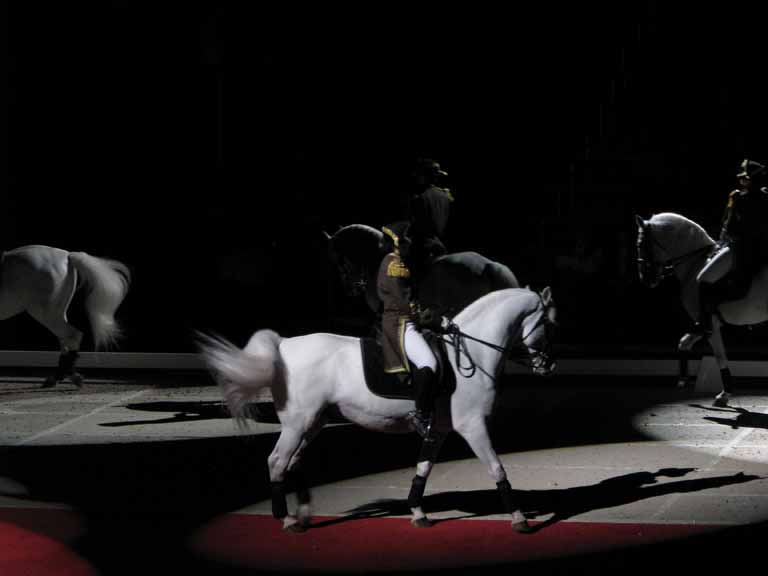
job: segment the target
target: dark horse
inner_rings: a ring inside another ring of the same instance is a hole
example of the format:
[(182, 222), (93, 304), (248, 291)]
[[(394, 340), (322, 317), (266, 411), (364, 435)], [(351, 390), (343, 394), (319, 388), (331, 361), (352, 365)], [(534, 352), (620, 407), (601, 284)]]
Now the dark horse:
[[(475, 252), (468, 251), (448, 254), (438, 257), (418, 282), (416, 288), (421, 305), (432, 309), (437, 313), (450, 318), (483, 295), (496, 290), (520, 287), (518, 280), (509, 268), (503, 264), (493, 261)], [(383, 233), (375, 228), (361, 224), (351, 224), (340, 229), (331, 236), (326, 233), (330, 259), (339, 271), (344, 286), (350, 295), (363, 295), (369, 307), (374, 313), (378, 312), (380, 303), (377, 292), (376, 279), (381, 258), (380, 244)]]

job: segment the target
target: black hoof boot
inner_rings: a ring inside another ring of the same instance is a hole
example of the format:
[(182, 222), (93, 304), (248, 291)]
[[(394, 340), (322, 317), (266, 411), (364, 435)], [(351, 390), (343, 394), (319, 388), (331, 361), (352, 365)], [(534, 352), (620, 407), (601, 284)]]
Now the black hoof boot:
[(42, 385), (42, 388), (51, 388), (55, 386), (58, 382), (57, 378), (54, 376), (48, 376), (45, 380)]

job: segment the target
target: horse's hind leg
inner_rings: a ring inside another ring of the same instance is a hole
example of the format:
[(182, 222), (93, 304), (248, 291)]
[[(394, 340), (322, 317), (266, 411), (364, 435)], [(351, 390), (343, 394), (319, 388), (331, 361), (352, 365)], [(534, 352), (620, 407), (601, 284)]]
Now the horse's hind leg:
[(721, 330), (721, 323), (716, 316), (713, 320), (713, 330), (709, 340), (711, 346), (720, 370), (723, 389), (715, 398), (713, 402), (714, 406), (722, 407), (727, 406), (732, 391), (731, 374), (728, 364), (727, 356)]
[(412, 483), (408, 498), (408, 504), (412, 513), (411, 524), (417, 527), (424, 528), (433, 526), (432, 521), (427, 517), (422, 508), (422, 501), (428, 477), (436, 460), (440, 449), (445, 439), (445, 435), (431, 434), (423, 441), (418, 460), (416, 474), (412, 480)]
[(55, 375), (48, 377), (44, 383), (44, 387), (50, 387), (69, 376), (74, 384), (79, 387), (82, 385), (82, 377), (75, 370), (74, 366), (79, 354), (83, 333), (68, 322), (66, 313), (75, 291), (77, 278), (75, 272), (70, 272), (64, 279), (60, 288), (53, 293), (49, 302), (41, 303), (35, 303), (29, 306), (28, 311), (31, 316), (57, 336), (60, 344), (60, 354)]
[(302, 452), (322, 426), (322, 420), (317, 420), (309, 428), (288, 426), (284, 424), (277, 442), (268, 459), (272, 496), (272, 505), (273, 517), (282, 521), (284, 529), (299, 532), (304, 530), (309, 521), (309, 491), (305, 483), (301, 483), (299, 489), (299, 506), (304, 505), (306, 517), (302, 520), (288, 513), (285, 482), (287, 471), (298, 468)]
[(308, 482), (302, 464), (302, 457), (308, 445), (317, 435), (326, 423), (327, 418), (324, 416), (317, 420), (315, 424), (308, 430), (301, 441), (288, 466), (288, 472), (293, 479), (296, 492), (298, 507), (296, 515), (300, 526), (304, 528), (308, 527), (311, 522), (311, 494)]
[(31, 308), (29, 313), (58, 336), (61, 348), (56, 371), (54, 375), (47, 377), (43, 385), (45, 387), (50, 387), (70, 376), (73, 383), (78, 387), (82, 386), (82, 376), (75, 371), (75, 363), (79, 355), (79, 349), (82, 338), (82, 332), (72, 326), (63, 320), (56, 320), (48, 318), (43, 312), (38, 316)]
[(504, 467), (492, 446), (485, 424), (476, 422), (460, 429), (456, 428), (457, 432), (465, 439), (478, 458), (487, 466), (488, 470), (496, 485), (505, 510), (512, 518), (512, 528), (519, 532), (530, 532), (531, 528), (519, 507), (513, 500), (513, 494)]

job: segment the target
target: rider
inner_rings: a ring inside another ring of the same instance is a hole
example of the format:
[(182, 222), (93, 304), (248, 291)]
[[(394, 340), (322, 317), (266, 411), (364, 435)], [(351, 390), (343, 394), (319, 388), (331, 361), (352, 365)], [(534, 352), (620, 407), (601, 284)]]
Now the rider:
[(730, 193), (723, 218), (721, 231), (717, 249), (697, 277), (699, 287), (700, 315), (694, 331), (700, 334), (710, 334), (712, 329), (711, 322), (717, 303), (716, 284), (727, 275), (731, 282), (728, 297), (733, 298), (743, 296), (761, 265), (768, 262), (768, 189), (765, 184), (766, 166), (756, 161), (744, 159), (736, 176), (739, 186)]
[(448, 222), (451, 206), (454, 200), (450, 190), (444, 186), (444, 181), (448, 176), (437, 161), (429, 158), (419, 158), (413, 174), (416, 184), (415, 192), (410, 200), (410, 206), (411, 236), (413, 241), (412, 258), (413, 272), (417, 276), (437, 258), (447, 252), (444, 242), (444, 237)]
[(411, 241), (409, 234), (410, 222), (399, 221), (382, 228), (383, 232), (382, 247), (386, 254), (380, 265), (377, 283), (378, 293), (383, 305), (382, 318), (382, 343), (385, 371), (389, 373), (401, 373), (410, 371), (408, 360), (413, 364), (414, 369), (411, 375), (416, 409), (409, 417), (415, 430), (425, 439), (430, 435), (432, 420), (431, 412), (436, 381), (437, 360), (416, 324), (418, 320), (418, 306), (411, 298), (411, 273), (409, 268)]

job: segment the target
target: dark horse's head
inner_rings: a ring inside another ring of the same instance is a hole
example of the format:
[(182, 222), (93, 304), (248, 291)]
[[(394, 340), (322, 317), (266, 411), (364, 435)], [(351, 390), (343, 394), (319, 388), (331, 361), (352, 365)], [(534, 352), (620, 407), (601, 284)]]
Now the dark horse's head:
[(342, 227), (332, 235), (325, 233), (328, 245), (328, 252), (331, 263), (335, 266), (338, 271), (345, 289), (348, 294), (355, 296), (365, 294), (370, 276), (375, 274), (382, 257), (380, 246), (383, 233), (375, 228), (361, 224), (352, 224)]

